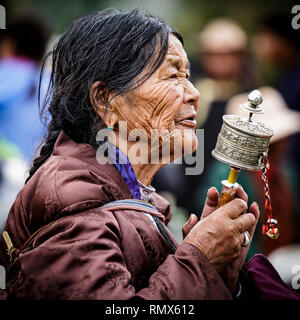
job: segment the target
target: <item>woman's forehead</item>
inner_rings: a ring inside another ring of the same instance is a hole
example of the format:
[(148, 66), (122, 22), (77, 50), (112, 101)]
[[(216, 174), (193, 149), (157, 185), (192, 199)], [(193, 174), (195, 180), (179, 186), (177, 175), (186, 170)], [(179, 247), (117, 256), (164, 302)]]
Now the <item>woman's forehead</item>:
[(183, 67), (186, 69), (189, 69), (189, 63), (186, 52), (185, 51), (181, 43), (174, 35), (170, 35), (169, 42), (169, 46), (168, 51), (166, 57), (166, 62), (178, 68), (179, 69)]

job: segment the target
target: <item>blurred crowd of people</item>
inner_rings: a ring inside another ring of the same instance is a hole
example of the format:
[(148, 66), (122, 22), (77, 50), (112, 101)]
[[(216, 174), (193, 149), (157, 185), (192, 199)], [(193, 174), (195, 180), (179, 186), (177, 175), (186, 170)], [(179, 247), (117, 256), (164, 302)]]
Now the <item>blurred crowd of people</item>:
[[(249, 257), (258, 252), (268, 255), (286, 282), (291, 282), (291, 268), (295, 262), (295, 256), (298, 256), (298, 264), (300, 264), (300, 211), (297, 202), (300, 192), (299, 144), (300, 140), (300, 78), (299, 31), (292, 29), (290, 16), (276, 13), (263, 17), (257, 25), (255, 33), (250, 38), (238, 23), (230, 19), (221, 17), (210, 21), (198, 35), (198, 59), (192, 62), (192, 79), (200, 94), (200, 100), (197, 118), (198, 128), (204, 129), (204, 172), (197, 176), (189, 176), (185, 174), (185, 165), (172, 164), (160, 170), (154, 179), (153, 184), (157, 189), (170, 196), (176, 204), (175, 211), (179, 208), (179, 213), (185, 212), (186, 218), (191, 211), (200, 217), (208, 188), (213, 185), (221, 192), (222, 182), (228, 176), (229, 166), (214, 159), (211, 154), (215, 146), (219, 132), (223, 122), (222, 118), (223, 114), (238, 114), (246, 116), (238, 105), (246, 102), (249, 92), (258, 88), (263, 94), (265, 114), (254, 117), (274, 128), (275, 132), (269, 147), (270, 170), (268, 176), (274, 217), (278, 219), (280, 235), (276, 242), (262, 235), (261, 226), (258, 227), (249, 252)], [(242, 184), (249, 196), (249, 202), (258, 201), (263, 217), (265, 196), (261, 172), (240, 171), (238, 182)]]
[(38, 96), (40, 92), (40, 100), (43, 101), (47, 88), (47, 73), (45, 73), (40, 86), (40, 63), (44, 56), (49, 39), (50, 33), (47, 27), (40, 19), (31, 16), (25, 17), (25, 16), (7, 25), (7, 29), (1, 30), (0, 37), (0, 153), (0, 232), (4, 225), (6, 217), (13, 202), (18, 192), (24, 184), (28, 171), (29, 164), (41, 139), (43, 130), (43, 124), (39, 116)]
[[(200, 217), (208, 187), (214, 186), (221, 190), (221, 181), (227, 177), (230, 168), (211, 157), (222, 123), (222, 116), (229, 113), (236, 114), (240, 112), (238, 106), (242, 102), (247, 101), (247, 95), (252, 89), (260, 88), (263, 95), (265, 114), (259, 118), (276, 130), (269, 149), (269, 157), (271, 165), (269, 176), (270, 191), (275, 217), (279, 220), (280, 236), (277, 241), (271, 241), (262, 236), (258, 227), (250, 253), (258, 251), (271, 256), (275, 264), (277, 257), (275, 251), (280, 249), (280, 255), (283, 248), (293, 246), (299, 251), (300, 235), (300, 212), (296, 201), (299, 196), (300, 184), (299, 152), (300, 110), (300, 86), (299, 31), (292, 29), (289, 15), (275, 14), (264, 18), (258, 23), (256, 32), (250, 38), (238, 23), (228, 18), (220, 17), (209, 22), (199, 34), (197, 40), (197, 58), (191, 62), (192, 79), (201, 96), (197, 117), (198, 128), (204, 129), (204, 172), (197, 176), (189, 176), (184, 173), (187, 165), (171, 164), (162, 169), (154, 179), (152, 185), (172, 202), (174, 217), (170, 226), (180, 242), (179, 230), (191, 211)], [(48, 80), (45, 72), (40, 86), (40, 63), (44, 55), (50, 36), (49, 30), (42, 22), (32, 18), (25, 17), (7, 26), (7, 30), (1, 30), (0, 40), (0, 224), (1, 229), (11, 205), (25, 181), (28, 167), (43, 133), (43, 123), (39, 117), (38, 94), (41, 102), (46, 93)], [(249, 201), (258, 201), (263, 215), (264, 199), (264, 191), (260, 173), (241, 171), (238, 182), (242, 184), (249, 196)], [(277, 268), (282, 267), (282, 259)]]

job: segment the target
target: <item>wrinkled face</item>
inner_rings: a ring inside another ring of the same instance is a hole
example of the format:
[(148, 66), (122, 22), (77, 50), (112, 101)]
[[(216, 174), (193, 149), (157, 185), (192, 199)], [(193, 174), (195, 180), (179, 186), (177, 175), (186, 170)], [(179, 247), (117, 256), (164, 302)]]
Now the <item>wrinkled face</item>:
[(154, 137), (153, 133), (153, 129), (159, 129), (162, 136), (162, 143), (170, 141), (170, 135), (177, 138), (173, 141), (170, 149), (174, 160), (174, 151), (175, 147), (181, 148), (182, 152), (186, 152), (195, 151), (197, 144), (197, 138), (195, 133), (196, 123), (195, 118), (198, 105), (199, 93), (189, 80), (189, 64), (186, 53), (180, 41), (174, 36), (170, 34), (169, 41), (169, 48), (165, 60), (156, 72), (145, 82), (139, 87), (124, 95), (116, 97), (111, 102), (119, 114), (119, 120), (126, 120), (128, 130), (137, 128), (145, 130), (149, 138)]

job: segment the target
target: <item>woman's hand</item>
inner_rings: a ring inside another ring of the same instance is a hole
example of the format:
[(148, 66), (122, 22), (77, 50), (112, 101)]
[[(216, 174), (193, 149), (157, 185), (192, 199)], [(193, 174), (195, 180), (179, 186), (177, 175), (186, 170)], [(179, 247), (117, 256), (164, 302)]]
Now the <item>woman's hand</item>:
[(256, 220), (255, 224), (254, 224), (250, 230), (248, 230), (248, 231), (250, 235), (250, 241), (247, 247), (242, 247), (241, 249), (240, 256), (231, 263), (224, 268), (223, 272), (223, 276), (227, 282), (227, 284), (231, 292), (233, 292), (236, 290), (236, 286), (238, 281), (239, 273), (244, 263), (251, 243), (259, 217), (260, 214), (258, 204), (254, 202), (250, 207), (250, 213), (254, 215)]
[[(245, 261), (255, 230), (260, 214), (259, 209), (257, 203), (253, 203), (250, 207), (250, 213), (254, 214), (256, 221), (255, 225), (248, 231), (250, 236), (250, 241), (248, 247), (241, 247), (241, 251), (240, 256), (222, 270), (222, 275), (227, 283), (231, 292), (235, 291), (238, 279), (239, 273)], [(207, 197), (202, 215), (201, 214), (201, 219), (206, 217), (215, 210), (217, 209), (219, 196), (218, 191), (212, 187), (208, 191)], [(239, 186), (236, 192), (236, 197), (242, 199), (247, 203), (248, 197), (243, 188)]]
[[(217, 189), (213, 187), (212, 187), (207, 191), (207, 196), (203, 210), (200, 220), (201, 220), (207, 216), (212, 212), (217, 209), (219, 195)], [(198, 221), (198, 217), (194, 214), (192, 213), (189, 218), (187, 222), (183, 225), (182, 230), (183, 240), (187, 236), (190, 231)]]
[[(256, 221), (252, 228), (248, 231), (250, 235), (250, 244), (246, 247), (241, 247), (240, 253), (239, 257), (235, 259), (225, 267), (220, 272), (227, 282), (230, 290), (233, 292), (236, 286), (239, 273), (241, 268), (245, 261), (253, 236), (258, 221), (259, 215), (259, 209), (257, 204), (253, 203), (250, 207), (250, 213), (254, 214)], [(207, 196), (202, 214), (200, 220), (204, 219), (217, 209), (219, 196), (218, 192), (216, 188), (213, 187), (208, 190)], [(183, 227), (182, 229), (183, 235), (184, 240), (188, 234), (193, 227), (198, 222), (197, 215), (191, 214), (190, 218), (187, 223)], [(242, 187), (237, 188), (236, 197), (248, 202), (248, 197)]]
[[(255, 215), (251, 213), (244, 215), (240, 215), (247, 210), (247, 205), (245, 201), (241, 199), (235, 199), (220, 208), (216, 209), (217, 205), (218, 194), (216, 189), (212, 188), (208, 191), (208, 195), (203, 212), (201, 220), (193, 226), (184, 239), (184, 241), (195, 246), (205, 254), (208, 259), (214, 266), (220, 272), (228, 265), (241, 256), (241, 247), (244, 241), (244, 237), (243, 232), (254, 229), (257, 221)], [(237, 196), (242, 192), (242, 188), (237, 192)]]

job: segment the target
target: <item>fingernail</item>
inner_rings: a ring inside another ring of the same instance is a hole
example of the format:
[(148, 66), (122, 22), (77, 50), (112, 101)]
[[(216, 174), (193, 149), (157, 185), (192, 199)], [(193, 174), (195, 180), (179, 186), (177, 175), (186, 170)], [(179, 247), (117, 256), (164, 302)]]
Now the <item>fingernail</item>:
[(257, 202), (253, 202), (253, 205), (257, 207), (255, 208), (259, 208), (259, 206)]
[(207, 194), (208, 194), (210, 190), (218, 190), (214, 187), (210, 187), (207, 192)]

